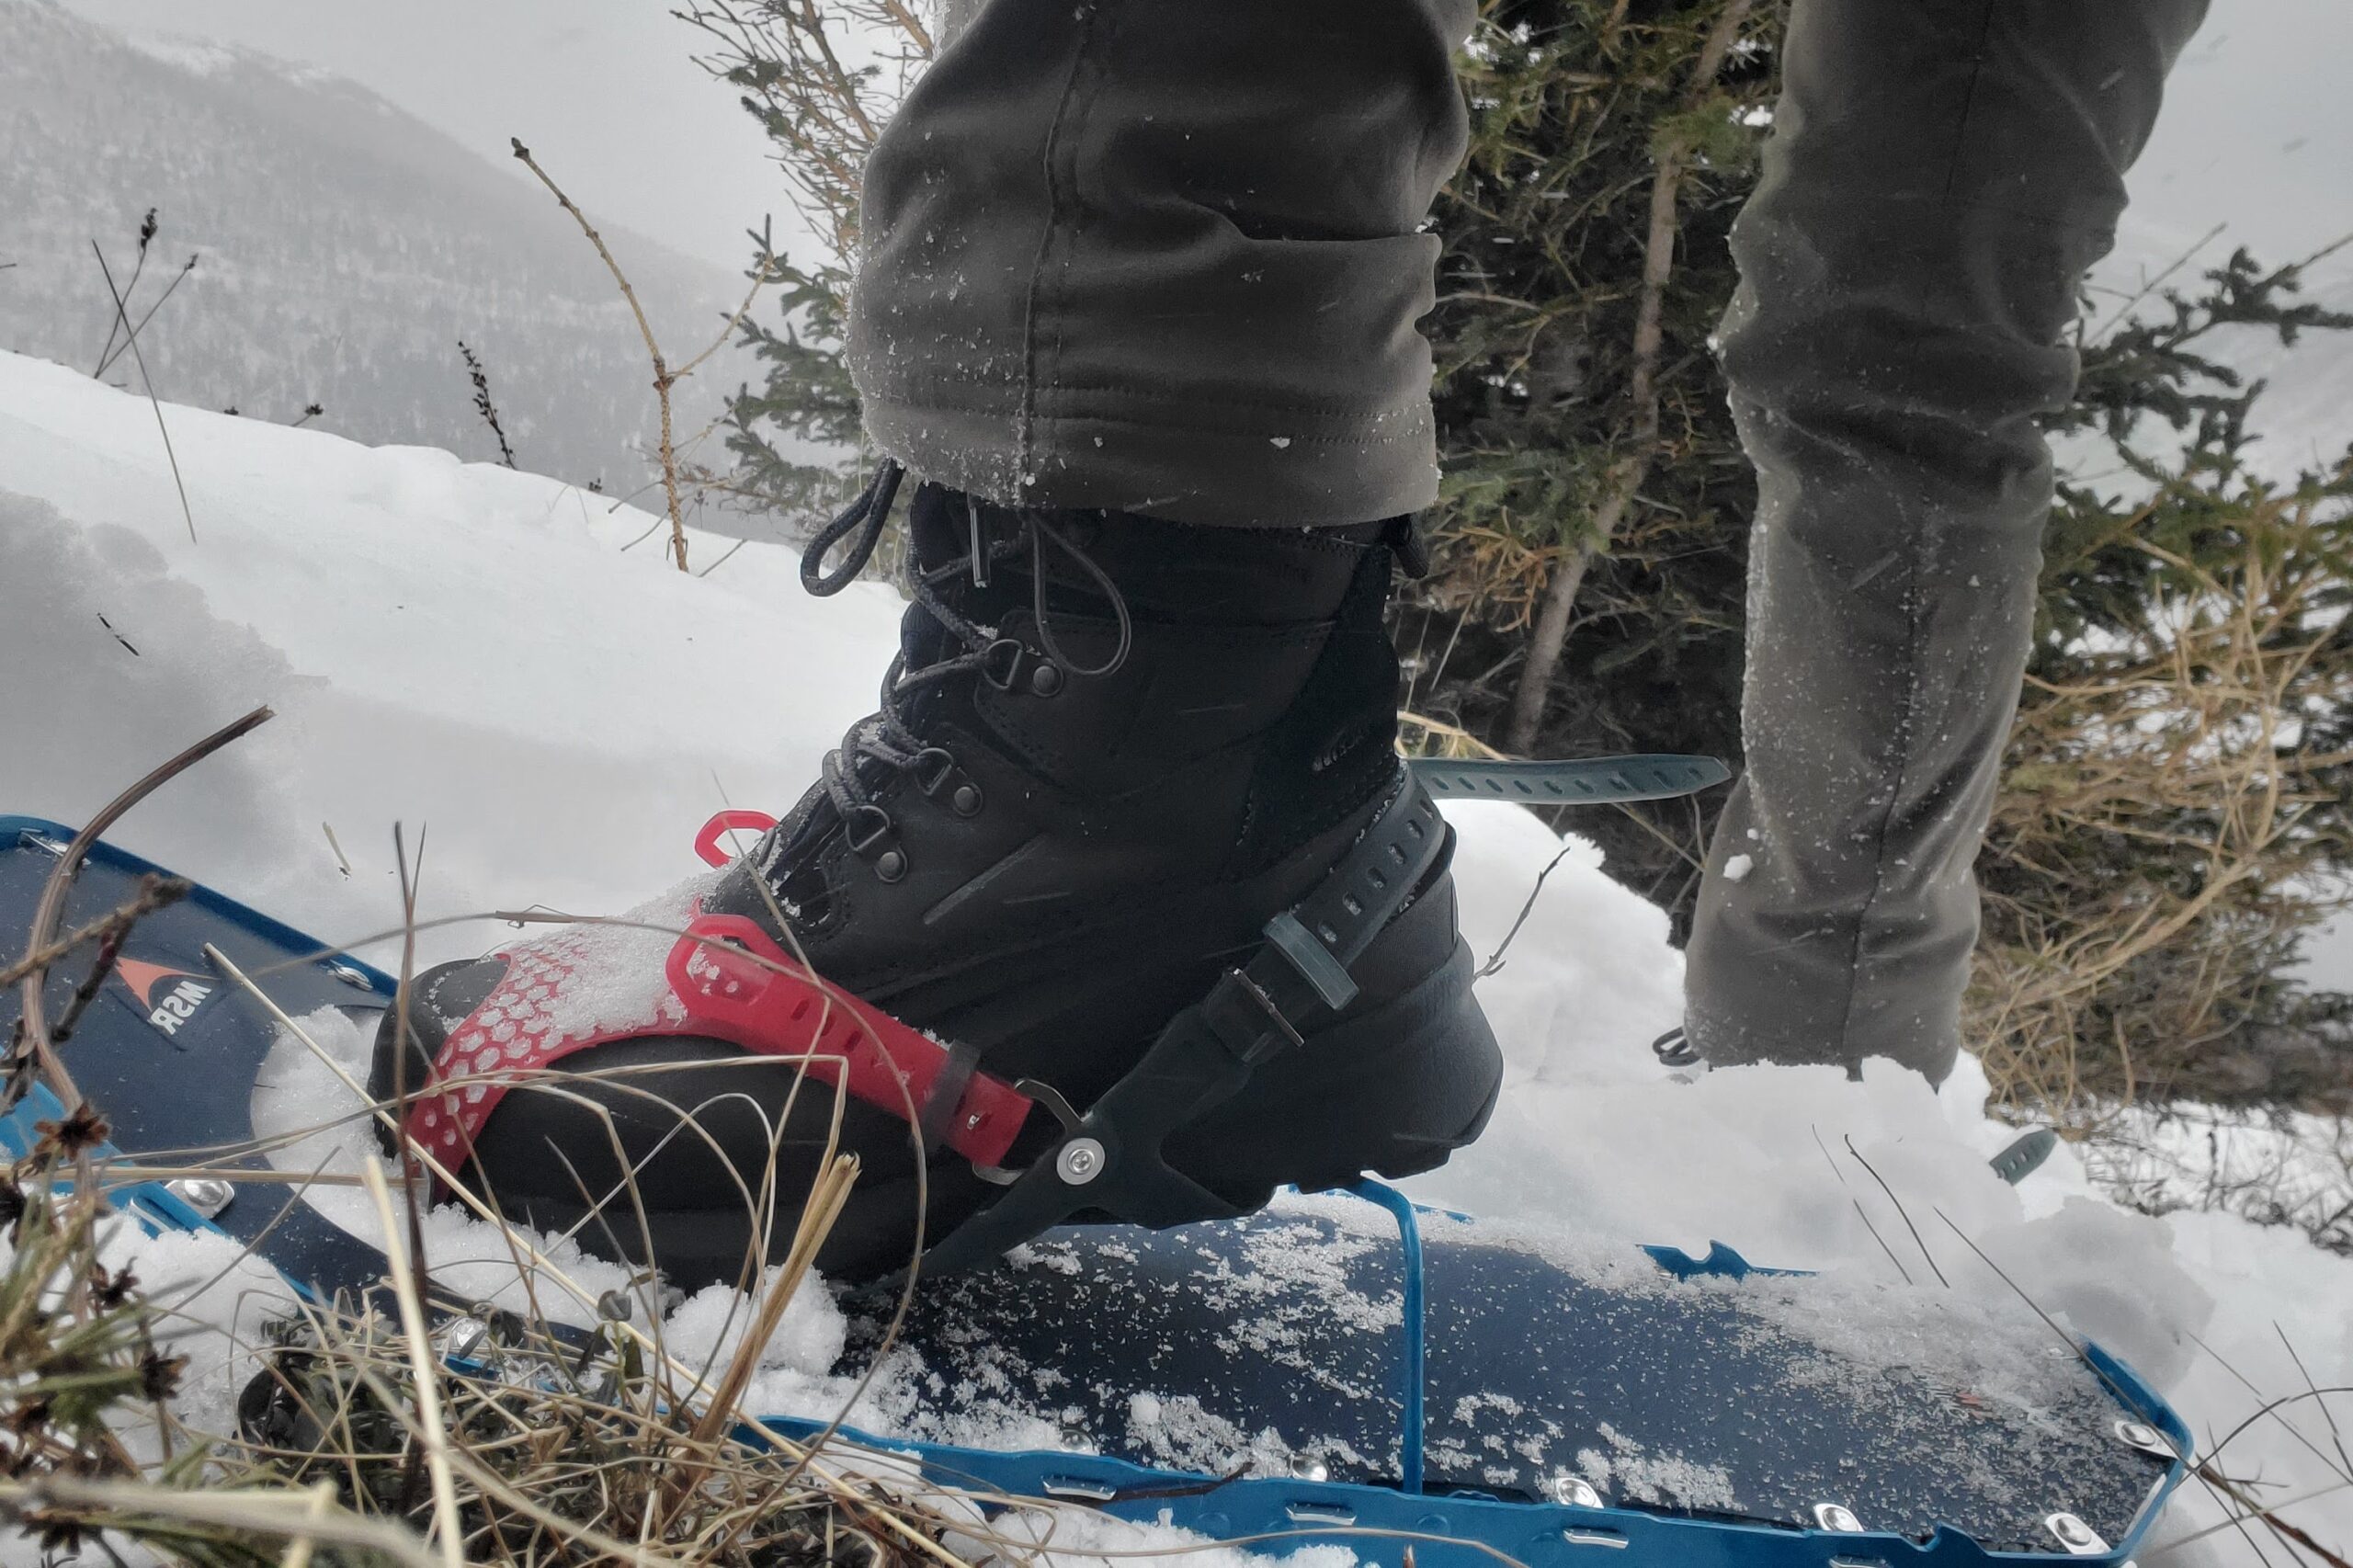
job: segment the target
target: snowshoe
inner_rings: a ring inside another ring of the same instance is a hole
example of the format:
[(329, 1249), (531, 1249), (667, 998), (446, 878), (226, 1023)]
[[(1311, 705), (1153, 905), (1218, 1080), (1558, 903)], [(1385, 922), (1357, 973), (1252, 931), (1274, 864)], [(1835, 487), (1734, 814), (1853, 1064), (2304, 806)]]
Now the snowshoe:
[[(2188, 1466), (2190, 1432), (2126, 1366), (2018, 1311), (1998, 1312), (1955, 1295), (1755, 1269), (1728, 1250), (1628, 1252), (1415, 1209), (1382, 1188), (1285, 1200), (1256, 1215), (1157, 1230), (1128, 1225), (1059, 1227), (921, 1292), (840, 1440), (915, 1455), (935, 1480), (995, 1496), (1169, 1521), (1219, 1540), (1339, 1545), (1387, 1562), (1410, 1540), (1418, 1564), (1760, 1568), (1935, 1568), (2068, 1560), (2121, 1565)], [(62, 1051), (117, 1149), (149, 1163), (199, 1147), (250, 1164), (255, 1083), (295, 1022), (388, 1009), (390, 978), (207, 890), (140, 921)], [(225, 1231), (320, 1302), (377, 1284), (382, 1254), (278, 1187), (230, 1176), (115, 1187), (114, 1203), (149, 1227)], [(0, 818), (0, 927), (21, 930), (72, 834), (51, 823)], [(153, 867), (100, 844), (74, 881), (63, 924), (75, 927), (127, 903)], [(495, 1379), (471, 1301), (434, 1269), (447, 1343), (472, 1347), (458, 1374)], [(65, 1109), (37, 1087), (0, 1122), (0, 1138), (22, 1154)], [(836, 1371), (863, 1373), (885, 1338), (886, 1309), (853, 1299), (853, 1338)], [(44, 994), (57, 1017), (88, 971), (87, 948), (51, 971)], [(813, 1437), (834, 1410), (777, 1411), (769, 1426)], [(16, 1019), (15, 991), (0, 998), (0, 1030)]]

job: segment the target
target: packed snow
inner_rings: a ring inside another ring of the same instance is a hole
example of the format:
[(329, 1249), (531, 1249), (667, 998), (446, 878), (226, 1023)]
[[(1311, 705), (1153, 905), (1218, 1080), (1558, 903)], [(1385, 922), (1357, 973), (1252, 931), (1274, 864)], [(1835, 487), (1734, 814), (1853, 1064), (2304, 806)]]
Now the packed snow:
[[(397, 959), (393, 822), (422, 855), (422, 960), (472, 954), (502, 939), (487, 910), (621, 911), (693, 871), (693, 830), (723, 805), (782, 809), (872, 695), (894, 642), (899, 600), (881, 584), (821, 601), (801, 596), (791, 552), (755, 542), (700, 577), (671, 571), (645, 534), (653, 517), (526, 473), (167, 405), (164, 411), (188, 497), (185, 518), (149, 405), (67, 369), (0, 354), (0, 809), (78, 821), (160, 759), (260, 701), (279, 718), (170, 786), (119, 825), (116, 841), (382, 962)], [(1411, 1189), (1426, 1201), (1489, 1217), (1580, 1256), (1659, 1241), (1699, 1254), (1718, 1238), (1761, 1263), (1823, 1269), (1855, 1300), (1949, 1284), (1956, 1301), (1996, 1302), (2009, 1294), (1962, 1234), (2066, 1327), (2101, 1341), (2158, 1383), (2209, 1442), (2272, 1397), (2353, 1381), (2353, 1264), (2227, 1213), (2148, 1219), (2109, 1204), (2067, 1148), (2018, 1190), (1984, 1166), (2017, 1131), (1985, 1116), (1985, 1079), (1968, 1058), (1939, 1093), (1901, 1070), (1745, 1068), (1679, 1081), (1659, 1072), (1645, 1043), (1677, 1019), (1680, 966), (1663, 915), (1602, 875), (1598, 852), (1575, 840), (1481, 995), (1508, 1054), (1509, 1083), (1485, 1139)], [(2339, 1552), (2353, 1541), (2353, 1491), (2332, 1474), (2330, 1422), (2308, 1399), (2234, 1440), (2221, 1464)], [(1482, 960), (1495, 951), (1560, 839), (1517, 806), (1452, 805), (1466, 938)], [(764, 1351), (757, 1399), (829, 1415), (842, 1315), (813, 1290)], [(743, 1301), (722, 1290), (686, 1301), (667, 1324), (674, 1351), (710, 1358), (743, 1332)], [(1593, 1467), (1698, 1501), (1714, 1483), (1671, 1455), (1593, 1451)], [(1181, 1454), (1251, 1435), (1203, 1433), (1176, 1389), (1129, 1412)], [(1057, 1515), (1058, 1548), (1174, 1550), (1176, 1537)], [(142, 1275), (199, 1284), (225, 1264), (198, 1241), (146, 1243)], [(2143, 1564), (2256, 1562), (2246, 1539), (2225, 1528), (2181, 1549), (2143, 1549)], [(280, 1044), (313, 1078), (286, 1114), (304, 1120), (343, 1089), (300, 1041)], [(2165, 1527), (2177, 1539), (2219, 1523), (2216, 1506), (2190, 1487)], [(220, 1284), (184, 1308), (207, 1324), (260, 1299)], [(349, 1069), (365, 1042), (324, 1017), (305, 1029)], [(243, 1354), (222, 1339), (199, 1381), (224, 1400)], [(466, 1257), (462, 1220), (427, 1233), (438, 1269)], [(324, 1136), (355, 1152), (368, 1138), (356, 1117)], [(1827, 1342), (1870, 1327), (1853, 1315), (1818, 1324)], [(552, 1259), (597, 1290), (596, 1266), (569, 1253)], [(717, 562), (726, 543), (695, 538), (698, 562)]]

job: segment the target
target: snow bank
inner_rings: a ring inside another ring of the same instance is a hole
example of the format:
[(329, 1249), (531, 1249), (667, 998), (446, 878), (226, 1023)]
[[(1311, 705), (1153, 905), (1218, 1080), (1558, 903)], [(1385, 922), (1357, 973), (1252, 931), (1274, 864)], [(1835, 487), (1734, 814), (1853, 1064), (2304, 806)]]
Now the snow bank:
[[(666, 567), (648, 514), (536, 477), (180, 408), (166, 408), (198, 535), (190, 541), (148, 406), (63, 369), (0, 354), (0, 808), (79, 821), (145, 767), (259, 700), (281, 717), (137, 811), (118, 840), (335, 940), (356, 938), (397, 922), (391, 823), (424, 838), (426, 917), (543, 904), (588, 913), (621, 909), (690, 871), (692, 829), (723, 803), (780, 808), (871, 695), (894, 638), (895, 596), (872, 585), (824, 602), (802, 596), (790, 551), (752, 543), (701, 579)], [(2059, 1320), (2111, 1346), (2164, 1385), (2203, 1436), (2228, 1430), (2259, 1402), (2305, 1386), (2289, 1345), (2320, 1384), (2353, 1382), (2353, 1265), (2224, 1214), (2152, 1221), (2108, 1206), (2065, 1149), (2020, 1192), (1992, 1177), (1983, 1164), (2013, 1132), (1984, 1117), (1984, 1079), (1967, 1060), (1939, 1095), (1904, 1072), (1749, 1068), (1677, 1082), (1653, 1064), (1645, 1042), (1677, 1019), (1680, 971), (1663, 915), (1602, 876), (1597, 851), (1574, 842), (1483, 996), (1508, 1053), (1510, 1084), (1486, 1139), (1414, 1188), (1424, 1199), (1602, 1243), (1724, 1241), (1761, 1262), (1811, 1267), (1998, 1299), (2009, 1290), (1960, 1237), (1963, 1233)], [(1466, 937), (1482, 960), (1496, 949), (1560, 840), (1518, 807), (1455, 806)], [(2309, 1401), (2234, 1441), (2224, 1464), (2289, 1499), (2329, 1485), (2327, 1421)], [(839, 1394), (823, 1377), (841, 1324), (813, 1295), (766, 1352), (757, 1398), (801, 1409)], [(742, 1331), (739, 1303), (706, 1293), (670, 1320), (673, 1346), (713, 1355)], [(2353, 1538), (2353, 1487), (2294, 1506), (2290, 1517), (2341, 1551)], [(462, 923), (426, 935), (426, 959), (480, 951), (494, 929)], [(2242, 1538), (2226, 1531), (2164, 1562), (2254, 1560)], [(322, 1043), (356, 1062), (365, 1043), (321, 1020)], [(2217, 1517), (2194, 1494), (2175, 1510), (2182, 1531)], [(469, 1243), (455, 1230), (434, 1240), (439, 1262)], [(695, 538), (698, 562), (716, 562), (725, 543)], [(361, 1147), (357, 1123), (324, 1137)], [(1150, 1533), (1121, 1547), (1174, 1547)]]
[[(0, 355), (0, 665), (11, 673), (0, 706), (14, 733), (55, 740), (0, 752), (0, 795), (10, 810), (79, 820), (159, 759), (262, 700), (281, 716), (122, 824), (119, 841), (326, 936), (354, 937), (398, 921), (391, 824), (426, 835), (423, 898), (427, 917), (532, 903), (609, 912), (679, 880), (694, 828), (725, 802), (789, 802), (848, 722), (867, 710), (896, 635), (891, 590), (863, 584), (835, 600), (805, 600), (790, 551), (749, 545), (705, 578), (684, 577), (664, 562), (654, 516), (553, 482), (423, 449), (368, 449), (331, 436), (166, 405), (198, 540), (191, 543), (147, 404), (48, 363)], [(484, 933), (463, 928), (427, 935), (432, 959), (479, 951)], [(695, 535), (695, 564), (715, 563), (733, 541)]]

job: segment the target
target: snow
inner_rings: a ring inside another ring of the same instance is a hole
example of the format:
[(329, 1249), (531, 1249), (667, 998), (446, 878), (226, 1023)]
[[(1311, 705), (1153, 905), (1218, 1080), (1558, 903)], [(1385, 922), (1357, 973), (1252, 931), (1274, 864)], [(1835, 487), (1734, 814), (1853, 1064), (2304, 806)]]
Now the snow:
[[(672, 572), (651, 546), (622, 548), (657, 520), (532, 475), (167, 405), (197, 537), (190, 540), (149, 406), (68, 369), (0, 354), (0, 807), (77, 822), (160, 759), (259, 701), (280, 717), (134, 811), (114, 838), (325, 937), (358, 942), (398, 923), (391, 824), (423, 849), (422, 903), (424, 961), (476, 953), (507, 938), (491, 910), (621, 911), (693, 871), (693, 829), (722, 806), (784, 807), (871, 695), (895, 639), (896, 596), (873, 584), (825, 601), (801, 595), (791, 551), (756, 541), (704, 579)], [(2353, 1264), (2225, 1212), (2149, 1219), (2112, 1206), (2069, 1148), (2017, 1190), (1984, 1166), (2016, 1131), (1985, 1116), (1985, 1079), (1967, 1058), (1940, 1093), (1901, 1070), (1747, 1068), (1668, 1079), (1643, 1045), (1678, 1019), (1680, 971), (1664, 915), (1603, 876), (1597, 850), (1574, 840), (1481, 995), (1508, 1055), (1506, 1094), (1482, 1143), (1411, 1187), (1419, 1199), (1506, 1222), (1540, 1245), (1634, 1269), (1631, 1243), (1729, 1244), (1757, 1262), (1826, 1270), (1802, 1316), (1833, 1349), (1946, 1277), (1953, 1314), (1990, 1313), (2013, 1290), (1961, 1239), (1964, 1235), (2066, 1328), (2097, 1337), (2154, 1379), (2210, 1442), (2272, 1397), (2353, 1381)], [(1560, 839), (1516, 806), (1455, 804), (1465, 937), (1481, 960), (1496, 950)], [(2295, 1503), (2288, 1517), (2340, 1552), (2353, 1537), (2353, 1487), (2329, 1491), (2330, 1425), (2309, 1399), (2233, 1440), (2224, 1467)], [(762, 1352), (755, 1404), (829, 1415), (847, 1392), (826, 1375), (844, 1332), (838, 1310), (813, 1287)], [(344, 1117), (280, 1160), (358, 1159), (372, 1142), (335, 1075), (290, 1038), (267, 1076), (283, 1092), (270, 1128), (291, 1134)], [(1249, 1449), (1253, 1433), (1215, 1431), (1182, 1389), (1155, 1389), (1129, 1414), (1173, 1458)], [(744, 1331), (742, 1299), (710, 1291), (679, 1306), (665, 1328), (674, 1354), (712, 1359)], [(486, 1294), (514, 1281), (504, 1244), (471, 1221), (436, 1216), (428, 1243), (438, 1275), (476, 1261)], [(1674, 1455), (1594, 1450), (1588, 1466), (1703, 1506), (1718, 1478)], [(1174, 1551), (1182, 1533), (1057, 1512), (1057, 1550)], [(142, 1274), (198, 1281), (219, 1267), (198, 1242), (145, 1242)], [(2244, 1538), (2226, 1530), (2148, 1562), (2255, 1562)], [(331, 1015), (304, 1027), (348, 1071), (365, 1060), (360, 1031)], [(542, 1248), (593, 1293), (621, 1281), (551, 1239)], [(222, 1285), (186, 1309), (205, 1323), (265, 1300)], [(2167, 1528), (2188, 1534), (2221, 1517), (2193, 1488)], [(225, 1392), (237, 1364), (224, 1342), (196, 1381)], [(352, 1228), (373, 1226), (346, 1188), (318, 1194)], [(1253, 1256), (1267, 1277), (1317, 1266), (1272, 1247)], [(1008, 1427), (994, 1437), (1052, 1443), (1054, 1432)], [(1308, 1568), (1343, 1568), (1345, 1553), (1319, 1548)], [(362, 956), (395, 962), (397, 947), (378, 939)]]

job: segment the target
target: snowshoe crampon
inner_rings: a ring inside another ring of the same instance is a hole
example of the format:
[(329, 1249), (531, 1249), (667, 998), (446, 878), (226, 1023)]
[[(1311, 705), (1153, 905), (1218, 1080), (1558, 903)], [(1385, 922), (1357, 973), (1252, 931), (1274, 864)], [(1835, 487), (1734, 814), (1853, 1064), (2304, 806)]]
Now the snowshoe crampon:
[[(920, 1372), (887, 1379), (842, 1438), (913, 1454), (940, 1483), (1170, 1522), (1273, 1554), (1324, 1541), (1393, 1564), (1410, 1541), (1418, 1564), (1672, 1564), (1751, 1568), (2126, 1560), (2187, 1467), (2188, 1428), (2131, 1369), (2090, 1345), (2065, 1345), (2039, 1320), (1940, 1295), (1751, 1267), (1731, 1251), (1631, 1253), (1423, 1210), (1370, 1184), (1358, 1194), (1287, 1199), (1262, 1214), (1155, 1230), (1134, 1225), (1061, 1226), (920, 1290), (894, 1350)], [(255, 1081), (287, 1017), (387, 1006), (391, 979), (206, 890), (142, 920), (64, 1051), (74, 1076), (132, 1157), (249, 1138)], [(118, 1186), (111, 1199), (150, 1228), (215, 1229), (249, 1243), (306, 1293), (369, 1290), (383, 1267), (378, 1251), (275, 1186), (230, 1179)], [(49, 823), (0, 817), (0, 929), (23, 928), (70, 833)], [(69, 926), (120, 906), (153, 866), (100, 845), (72, 889)], [(36, 1088), (0, 1126), (19, 1153), (63, 1109)], [(855, 1301), (847, 1370), (871, 1354), (888, 1312)], [(87, 970), (80, 954), (50, 975), (52, 1017)], [(812, 1434), (834, 1411), (790, 1411), (767, 1418), (779, 1430)], [(16, 1021), (15, 993), (0, 999), (0, 1028)]]

